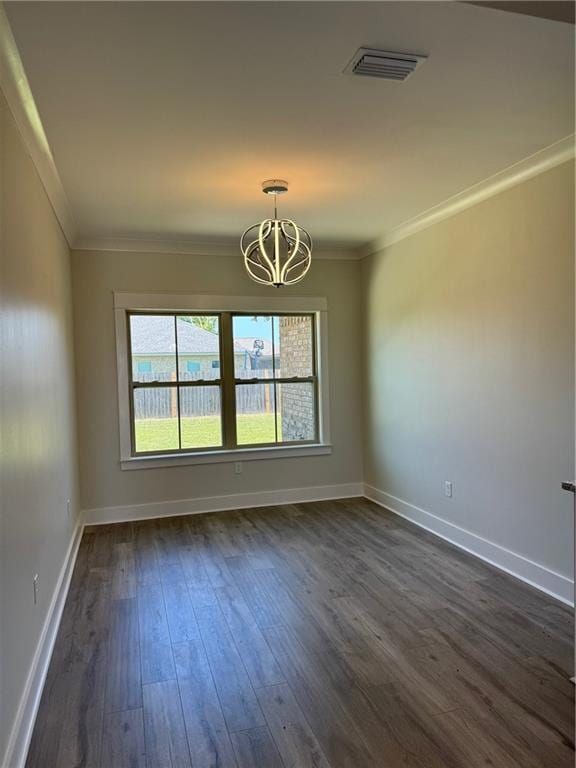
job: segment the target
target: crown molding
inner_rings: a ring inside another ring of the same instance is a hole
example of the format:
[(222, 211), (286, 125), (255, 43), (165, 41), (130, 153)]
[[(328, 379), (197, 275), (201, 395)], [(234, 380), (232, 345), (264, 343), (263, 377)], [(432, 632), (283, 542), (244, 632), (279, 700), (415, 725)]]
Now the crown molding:
[[(105, 251), (164, 254), (180, 254), (200, 256), (215, 256), (238, 257), (240, 253), (239, 238), (191, 238), (183, 240), (100, 237), (80, 237), (73, 243), (73, 251)], [(363, 255), (360, 248), (356, 245), (343, 242), (319, 242), (313, 246), (313, 258), (318, 259), (343, 260), (360, 260)]]
[(361, 249), (362, 258), (372, 255), (418, 232), (442, 221), (489, 198), (574, 158), (575, 154), (575, 135), (572, 134), (533, 154), (423, 212), (394, 228)]
[(26, 148), (32, 160), (68, 244), (71, 245), (75, 236), (75, 227), (70, 205), (60, 178), (36, 105), (4, 7), (4, 3), (0, 3), (0, 85)]

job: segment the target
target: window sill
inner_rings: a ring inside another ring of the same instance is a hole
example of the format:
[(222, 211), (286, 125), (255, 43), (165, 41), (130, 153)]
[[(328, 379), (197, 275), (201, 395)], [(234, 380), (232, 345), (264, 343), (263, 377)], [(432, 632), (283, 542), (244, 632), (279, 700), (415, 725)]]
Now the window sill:
[(204, 464), (231, 463), (241, 461), (295, 458), (300, 457), (327, 455), (332, 453), (332, 444), (315, 444), (311, 445), (285, 446), (200, 452), (185, 454), (170, 454), (155, 456), (136, 456), (121, 460), (120, 465), (122, 470), (135, 470)]

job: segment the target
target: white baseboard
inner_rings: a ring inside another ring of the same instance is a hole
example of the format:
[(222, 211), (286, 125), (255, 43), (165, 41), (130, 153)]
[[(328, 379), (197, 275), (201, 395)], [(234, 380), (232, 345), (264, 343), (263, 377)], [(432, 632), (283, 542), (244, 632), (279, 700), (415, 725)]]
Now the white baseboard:
[(131, 521), (176, 516), (267, 506), (318, 501), (342, 498), (359, 497), (364, 496), (364, 487), (362, 483), (349, 483), (333, 485), (246, 493), (132, 505), (90, 509), (84, 511), (84, 524), (89, 525)]
[(1, 765), (5, 768), (24, 768), (25, 762), (43, 688), (67, 595), (84, 525), (80, 516), (72, 535), (63, 565), (58, 578), (30, 668)]
[(419, 526), (503, 571), (508, 573), (568, 605), (574, 606), (574, 581), (548, 568), (504, 547), (456, 525), (427, 511), (365, 483), (364, 488), (365, 497), (394, 513)]

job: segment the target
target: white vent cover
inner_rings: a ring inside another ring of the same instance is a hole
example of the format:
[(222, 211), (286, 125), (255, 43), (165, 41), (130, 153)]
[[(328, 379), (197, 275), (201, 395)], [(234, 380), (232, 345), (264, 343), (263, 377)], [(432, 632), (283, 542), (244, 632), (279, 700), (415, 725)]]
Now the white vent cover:
[(364, 48), (360, 48), (344, 71), (345, 74), (373, 77), (397, 81), (405, 81), (421, 63), (425, 61), (427, 57), (422, 55), (410, 54)]

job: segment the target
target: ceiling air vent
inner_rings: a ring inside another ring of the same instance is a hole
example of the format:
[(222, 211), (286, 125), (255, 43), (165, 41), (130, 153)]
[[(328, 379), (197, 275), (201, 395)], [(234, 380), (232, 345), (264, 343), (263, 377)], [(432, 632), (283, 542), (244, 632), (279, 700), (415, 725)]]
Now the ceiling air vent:
[(426, 56), (364, 48), (360, 48), (344, 71), (345, 74), (350, 74), (399, 81), (405, 81), (420, 64), (426, 60)]

